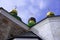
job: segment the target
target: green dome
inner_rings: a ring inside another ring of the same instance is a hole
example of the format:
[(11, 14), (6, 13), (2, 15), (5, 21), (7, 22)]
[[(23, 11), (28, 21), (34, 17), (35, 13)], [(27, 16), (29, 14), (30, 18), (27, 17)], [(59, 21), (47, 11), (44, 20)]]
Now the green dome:
[(28, 27), (30, 27), (30, 28), (36, 24), (36, 19), (32, 17), (28, 20)]
[(48, 12), (47, 15), (49, 17), (54, 16), (54, 13), (52, 12)]
[(31, 27), (35, 25), (37, 23), (31, 20), (30, 22), (29, 20), (28, 26)]
[(18, 10), (14, 9), (10, 12), (12, 15), (17, 15), (17, 11)]
[(32, 17), (28, 20), (28, 23), (31, 19), (32, 20), (36, 22), (36, 19), (33, 17)]

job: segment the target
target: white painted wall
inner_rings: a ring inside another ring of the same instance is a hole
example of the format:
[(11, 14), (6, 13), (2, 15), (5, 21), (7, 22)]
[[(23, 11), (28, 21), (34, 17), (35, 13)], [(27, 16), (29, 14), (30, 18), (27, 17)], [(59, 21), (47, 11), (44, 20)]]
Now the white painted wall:
[(50, 17), (52, 18), (48, 18), (42, 21), (38, 24), (31, 28), (31, 32), (32, 31), (44, 40), (60, 40), (60, 17)]
[(16, 39), (12, 39), (15, 40), (40, 40), (36, 38), (14, 38)]
[(60, 17), (54, 17), (49, 19), (50, 21), (51, 30), (54, 38), (54, 40), (60, 40)]

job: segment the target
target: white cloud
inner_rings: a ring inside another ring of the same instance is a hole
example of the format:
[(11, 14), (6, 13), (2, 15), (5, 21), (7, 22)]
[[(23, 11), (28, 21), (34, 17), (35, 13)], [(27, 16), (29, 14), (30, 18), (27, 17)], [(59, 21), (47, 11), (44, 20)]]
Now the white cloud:
[(44, 9), (46, 6), (46, 2), (44, 1), (40, 1), (39, 5), (40, 7), (40, 9)]
[[(26, 24), (28, 20), (26, 19), (29, 19), (31, 17), (35, 17), (37, 14), (37, 17), (39, 13), (40, 15), (39, 11), (40, 13), (40, 9), (45, 8), (45, 2), (38, 0), (1, 0), (0, 2), (0, 6), (1, 6), (7, 10), (9, 11), (13, 9), (13, 7), (14, 9), (16, 5), (17, 7), (18, 13), (18, 17), (19, 15)], [(26, 22), (26, 20), (27, 20), (27, 21)]]
[(13, 2), (10, 0), (1, 0), (0, 3), (0, 7), (2, 7), (7, 10), (10, 11), (14, 6)]

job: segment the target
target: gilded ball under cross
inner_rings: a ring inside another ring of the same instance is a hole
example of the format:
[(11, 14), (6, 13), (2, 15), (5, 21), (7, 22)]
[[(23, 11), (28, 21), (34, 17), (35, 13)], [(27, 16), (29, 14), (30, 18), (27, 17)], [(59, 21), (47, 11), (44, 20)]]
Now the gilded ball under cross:
[(50, 17), (54, 16), (54, 13), (53, 12), (49, 12), (48, 11), (47, 16)]

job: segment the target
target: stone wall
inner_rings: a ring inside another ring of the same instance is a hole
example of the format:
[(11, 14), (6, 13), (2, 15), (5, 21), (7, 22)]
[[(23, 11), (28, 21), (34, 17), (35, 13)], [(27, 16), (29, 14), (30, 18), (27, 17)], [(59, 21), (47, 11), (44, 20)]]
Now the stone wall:
[(9, 38), (12, 37), (17, 36), (21, 34), (22, 33), (26, 32), (26, 30), (22, 28), (11, 20), (4, 16), (5, 15), (0, 14), (0, 40), (4, 40), (8, 39), (9, 36)]
[(7, 38), (11, 27), (10, 26), (10, 22), (9, 24), (10, 21), (4, 17), (4, 16), (0, 14), (0, 40), (6, 40)]
[(60, 40), (60, 16), (55, 16), (57, 17), (46, 18), (46, 19), (42, 21), (38, 24), (31, 28), (31, 32), (32, 30), (33, 32), (44, 40)]

